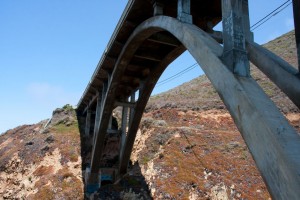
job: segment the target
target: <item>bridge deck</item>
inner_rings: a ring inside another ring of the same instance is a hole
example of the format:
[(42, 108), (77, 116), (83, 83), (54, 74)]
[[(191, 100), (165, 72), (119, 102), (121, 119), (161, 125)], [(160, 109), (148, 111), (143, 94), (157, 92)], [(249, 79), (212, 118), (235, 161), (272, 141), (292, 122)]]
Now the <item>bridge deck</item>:
[[(110, 40), (105, 51), (102, 56), (90, 81), (77, 106), (78, 112), (83, 113), (85, 112), (87, 107), (95, 107), (97, 91), (101, 92), (103, 83), (107, 81), (115, 66), (118, 56), (127, 40), (138, 25), (147, 19), (153, 17), (153, 8), (151, 0), (131, 0), (128, 3)], [(148, 39), (139, 50), (130, 64), (127, 68), (124, 76), (122, 82), (119, 86), (117, 99), (129, 97), (132, 91), (136, 90), (139, 85), (139, 81), (143, 79), (149, 72), (154, 64), (158, 62), (169, 52), (181, 44), (174, 37), (167, 33), (163, 33), (161, 34), (157, 34)], [(211, 27), (220, 22), (222, 17), (221, 6), (221, 0), (204, 0), (206, 1), (191, 0), (191, 14), (193, 17), (193, 24), (208, 32), (211, 31)], [(164, 15), (176, 18), (177, 14), (177, 0), (164, 0)], [(158, 50), (161, 52), (160, 57), (150, 52), (157, 52)], [(160, 42), (160, 46), (156, 44)]]

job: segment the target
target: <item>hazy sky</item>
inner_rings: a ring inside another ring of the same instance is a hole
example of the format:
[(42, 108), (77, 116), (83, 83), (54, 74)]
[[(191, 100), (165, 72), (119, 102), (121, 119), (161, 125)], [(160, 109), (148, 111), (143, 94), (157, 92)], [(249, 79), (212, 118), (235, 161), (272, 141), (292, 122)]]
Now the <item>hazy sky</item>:
[[(92, 0), (85, 1), (81, 0), (0, 0), (0, 89), (1, 94), (0, 103), (0, 133), (22, 124), (31, 124), (50, 117), (54, 109), (68, 103), (74, 105), (78, 102), (106, 46), (127, 2), (123, 0), (106, 1)], [(292, 7), (291, 5), (260, 27), (254, 33), (256, 42), (262, 44), (293, 29)], [(250, 8), (250, 20), (252, 25), (287, 0), (270, 0), (266, 1), (254, 0), (249, 0)], [(163, 80), (196, 63), (189, 54), (185, 54), (169, 66), (161, 78)], [(165, 91), (202, 74), (201, 69), (197, 67), (179, 78), (156, 88), (155, 93)]]

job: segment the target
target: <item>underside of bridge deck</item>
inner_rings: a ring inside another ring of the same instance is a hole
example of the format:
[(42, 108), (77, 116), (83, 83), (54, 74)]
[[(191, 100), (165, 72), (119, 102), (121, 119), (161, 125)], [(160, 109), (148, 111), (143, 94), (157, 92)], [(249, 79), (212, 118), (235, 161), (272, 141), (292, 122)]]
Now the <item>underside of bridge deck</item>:
[[(150, 1), (134, 0), (129, 2), (109, 43), (78, 105), (78, 115), (86, 116), (86, 145), (90, 147), (91, 151), (90, 167), (86, 169), (86, 176), (87, 192), (93, 192), (99, 188), (104, 175), (114, 181), (126, 173), (135, 138), (144, 109), (154, 87), (159, 78), (167, 66), (187, 49), (201, 66), (224, 102), (246, 142), (268, 187), (274, 199), (296, 199), (300, 197), (300, 138), (296, 131), (291, 127), (276, 107), (251, 77), (249, 73), (249, 59), (257, 64), (292, 100), (299, 108), (300, 83), (295, 71), (287, 64), (274, 55), (257, 46), (252, 40), (252, 35), (250, 30), (247, 0), (218, 0), (208, 1), (186, 0), (162, 0)], [(223, 19), (223, 39), (217, 39), (224, 42), (222, 46), (217, 43), (214, 36), (219, 35), (211, 29)], [(116, 107), (122, 109), (122, 119), (119, 125), (114, 122), (113, 111)], [(118, 152), (111, 152), (112, 156), (108, 159), (108, 147), (112, 144), (116, 145)], [(284, 72), (286, 77), (277, 77)], [(286, 82), (294, 87), (286, 87)], [(268, 68), (271, 63), (274, 69)]]

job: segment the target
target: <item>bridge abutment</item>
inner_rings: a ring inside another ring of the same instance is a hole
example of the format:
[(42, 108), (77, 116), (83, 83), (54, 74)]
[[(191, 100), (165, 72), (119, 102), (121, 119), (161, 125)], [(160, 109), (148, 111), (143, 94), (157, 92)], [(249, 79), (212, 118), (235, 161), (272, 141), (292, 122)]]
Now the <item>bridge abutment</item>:
[(85, 170), (85, 190), (87, 194), (88, 195), (89, 195), (97, 191), (101, 186), (101, 174), (100, 170), (98, 173), (91, 173), (91, 170), (88, 166)]

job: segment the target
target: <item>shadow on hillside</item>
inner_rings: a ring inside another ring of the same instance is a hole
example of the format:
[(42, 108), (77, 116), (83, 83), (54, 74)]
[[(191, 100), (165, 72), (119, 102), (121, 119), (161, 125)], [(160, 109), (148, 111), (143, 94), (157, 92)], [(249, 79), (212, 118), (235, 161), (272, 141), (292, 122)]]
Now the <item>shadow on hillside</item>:
[(150, 194), (149, 188), (143, 175), (142, 175), (140, 166), (138, 163), (134, 163), (136, 164), (130, 166), (128, 172), (118, 183), (112, 184), (103, 185), (93, 197), (95, 198), (93, 199), (117, 199), (115, 200), (122, 199), (140, 199), (151, 200), (153, 199)]
[[(115, 200), (122, 199), (139, 199), (141, 198), (146, 200), (153, 199), (150, 194), (149, 188), (147, 184), (144, 176), (142, 175), (141, 168), (138, 162), (133, 165), (130, 163), (127, 174), (122, 177), (118, 182), (113, 184), (109, 181), (102, 181), (101, 187), (97, 192), (92, 195), (90, 199), (117, 199)], [(82, 181), (85, 185), (85, 172), (86, 168), (90, 166), (90, 162), (92, 149), (91, 145), (87, 145), (91, 142), (86, 140), (85, 133), (85, 117), (78, 116), (78, 121), (80, 133), (81, 143), (82, 172)], [(108, 166), (111, 167), (113, 166)], [(84, 198), (87, 199), (89, 198)]]

